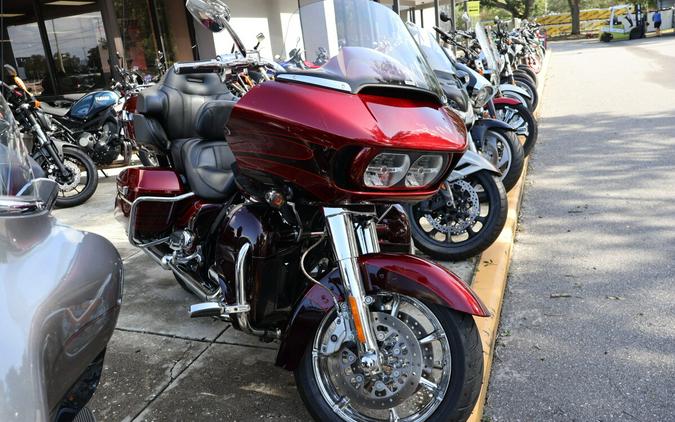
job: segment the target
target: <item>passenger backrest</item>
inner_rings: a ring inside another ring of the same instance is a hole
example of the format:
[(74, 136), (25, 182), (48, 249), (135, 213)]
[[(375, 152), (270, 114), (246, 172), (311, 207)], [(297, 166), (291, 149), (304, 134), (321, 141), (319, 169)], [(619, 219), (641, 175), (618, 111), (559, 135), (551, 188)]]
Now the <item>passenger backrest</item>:
[(160, 83), (141, 92), (137, 104), (137, 114), (157, 120), (164, 130), (168, 141), (198, 136), (196, 128), (196, 117), (201, 106), (207, 101), (220, 100), (234, 101), (236, 99), (222, 82), (217, 74), (196, 74), (182, 75), (176, 74), (173, 70), (169, 70)]

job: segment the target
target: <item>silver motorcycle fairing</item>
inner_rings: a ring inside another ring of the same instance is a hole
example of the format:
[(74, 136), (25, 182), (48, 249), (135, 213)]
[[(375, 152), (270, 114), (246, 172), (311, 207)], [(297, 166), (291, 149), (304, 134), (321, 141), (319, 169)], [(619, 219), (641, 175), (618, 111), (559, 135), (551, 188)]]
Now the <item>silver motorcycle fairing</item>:
[(509, 91), (521, 96), (525, 97), (527, 100), (531, 100), (532, 98), (530, 94), (524, 89), (512, 84), (500, 84), (499, 87), (500, 92), (505, 92)]
[(449, 183), (466, 177), (471, 174), (476, 173), (480, 171), (485, 170), (497, 175), (501, 174), (499, 170), (488, 160), (478, 153), (470, 150), (467, 150), (457, 164), (455, 168), (449, 176), (447, 180)]
[(64, 398), (87, 368), (105, 349), (116, 323), (121, 303), (123, 270), (121, 258), (110, 242), (100, 236), (79, 231), (57, 224), (54, 218), (45, 212), (21, 217), (0, 217), (0, 328), (1, 339), (0, 348), (0, 421), (39, 421), (51, 419)]

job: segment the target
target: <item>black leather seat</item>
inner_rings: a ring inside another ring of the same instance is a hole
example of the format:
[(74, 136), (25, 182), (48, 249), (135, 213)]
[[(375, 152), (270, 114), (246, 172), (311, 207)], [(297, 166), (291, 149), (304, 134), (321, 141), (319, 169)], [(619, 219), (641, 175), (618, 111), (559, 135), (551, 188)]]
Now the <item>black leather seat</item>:
[(185, 175), (188, 184), (198, 197), (209, 200), (222, 200), (227, 198), (236, 190), (235, 186), (232, 167), (235, 162), (235, 158), (224, 138), (225, 128), (231, 109), (226, 107), (231, 103), (226, 101), (212, 101), (203, 104), (197, 114), (195, 125), (198, 137), (183, 139), (171, 143), (171, 154), (176, 170)]
[(198, 111), (205, 102), (216, 100), (229, 101), (227, 115), (237, 100), (222, 82), (217, 74), (194, 74), (180, 75), (170, 70), (158, 84), (142, 91), (138, 97), (134, 122), (137, 142), (147, 146), (157, 148), (164, 153), (170, 150), (172, 141), (197, 137), (195, 123)]
[(169, 70), (161, 83), (140, 93), (134, 118), (134, 125), (138, 142), (162, 151), (170, 156), (176, 171), (184, 175), (187, 183), (197, 196), (204, 199), (217, 201), (226, 199), (234, 192), (235, 188), (232, 166), (235, 160), (225, 138), (229, 118), (236, 99), (221, 82), (218, 75), (210, 74), (179, 75)]

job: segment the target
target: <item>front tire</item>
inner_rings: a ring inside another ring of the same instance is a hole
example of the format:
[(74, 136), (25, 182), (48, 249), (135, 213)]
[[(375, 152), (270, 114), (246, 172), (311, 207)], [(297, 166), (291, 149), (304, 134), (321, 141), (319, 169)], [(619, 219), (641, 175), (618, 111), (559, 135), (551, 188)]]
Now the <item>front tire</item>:
[(495, 107), (498, 119), (507, 123), (516, 129), (516, 135), (522, 144), (524, 155), (527, 156), (531, 153), (538, 139), (538, 124), (530, 110), (523, 104), (511, 105), (503, 104), (495, 104)]
[(96, 166), (92, 159), (83, 151), (79, 149), (70, 147), (63, 147), (63, 162), (74, 174), (74, 180), (66, 180), (63, 175), (59, 174), (55, 166), (43, 157), (38, 158), (38, 162), (49, 178), (55, 180), (59, 185), (59, 193), (55, 203), (56, 207), (61, 208), (66, 208), (80, 205), (90, 199), (96, 191), (98, 184), (98, 171)]
[[(372, 312), (375, 323), (380, 328), (385, 325), (398, 326), (404, 325), (411, 329), (414, 339), (422, 348), (422, 360), (433, 350), (443, 350), (447, 353), (441, 361), (421, 361), (424, 366), (420, 374), (427, 382), (417, 384), (413, 393), (403, 402), (399, 403), (399, 398), (393, 397), (390, 401), (396, 403), (392, 411), (385, 400), (372, 399), (372, 408), (365, 407), (370, 401), (360, 400), (357, 395), (355, 401), (344, 395), (341, 400), (331, 394), (340, 392), (332, 390), (335, 383), (341, 383), (339, 379), (321, 371), (320, 359), (332, 359), (321, 355), (321, 340), (328, 332), (326, 328), (335, 327), (335, 313), (328, 315), (313, 336), (315, 341), (310, 343), (295, 374), (296, 383), (302, 400), (315, 420), (323, 422), (334, 421), (382, 421), (397, 420), (409, 422), (426, 421), (442, 422), (453, 421), (467, 421), (479, 396), (483, 373), (483, 351), (480, 336), (472, 316), (460, 313), (445, 307), (426, 303), (403, 295), (385, 293), (378, 296), (371, 308), (380, 307), (379, 312)], [(336, 352), (338, 361), (342, 355), (353, 356), (349, 343), (343, 343), (342, 348)], [(368, 384), (373, 385), (372, 379), (361, 380), (362, 388), (354, 387), (354, 392), (365, 391)], [(433, 320), (427, 328), (417, 313), (428, 315)], [(347, 382), (355, 382), (353, 378), (359, 376), (358, 370), (350, 371), (351, 375), (345, 375)], [(405, 389), (410, 378), (406, 378), (406, 382), (393, 385), (401, 391)], [(393, 311), (393, 301), (398, 301), (398, 311)], [(434, 333), (438, 337), (423, 344)], [(423, 407), (422, 400), (429, 400), (431, 404)], [(443, 374), (437, 379), (433, 377), (434, 372)], [(440, 402), (433, 402), (437, 396)], [(386, 324), (384, 318), (390, 318)], [(403, 337), (396, 337), (396, 342)]]
[[(524, 166), (524, 152), (521, 144), (514, 131), (498, 128), (491, 128), (486, 131), (484, 139), (478, 149), (488, 160), (497, 162), (497, 166), (501, 173), (501, 180), (508, 193), (518, 182), (522, 174)], [(495, 161), (492, 155), (497, 154)]]
[[(405, 208), (409, 218), (411, 231), (416, 247), (433, 258), (442, 260), (459, 261), (479, 254), (489, 247), (497, 238), (503, 229), (506, 221), (508, 210), (508, 201), (505, 189), (499, 177), (484, 170), (472, 174), (457, 182), (473, 187), (474, 192), (464, 192), (454, 188), (454, 183), (449, 183), (447, 189), (452, 189), (454, 204), (452, 208), (444, 204), (443, 191), (438, 193), (430, 199), (416, 204), (406, 204)], [(440, 199), (443, 206), (432, 213), (424, 211), (424, 206)], [(479, 201), (476, 205), (460, 197), (463, 193), (468, 199), (472, 194)], [(448, 218), (449, 213), (454, 218)]]

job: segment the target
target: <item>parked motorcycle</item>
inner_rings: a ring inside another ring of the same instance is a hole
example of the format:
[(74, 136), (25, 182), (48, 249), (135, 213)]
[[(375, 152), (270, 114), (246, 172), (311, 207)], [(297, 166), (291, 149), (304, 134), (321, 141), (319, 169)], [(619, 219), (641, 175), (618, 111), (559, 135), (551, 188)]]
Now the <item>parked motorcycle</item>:
[[(538, 135), (538, 125), (527, 105), (532, 100), (528, 92), (514, 85), (508, 84), (500, 84), (497, 80), (497, 70), (505, 65), (505, 61), (498, 59), (486, 36), (479, 39), (474, 39), (476, 32), (470, 34), (466, 32), (456, 31), (464, 39), (468, 38), (472, 40), (475, 48), (469, 48), (456, 40), (454, 36), (437, 27), (433, 27), (445, 45), (453, 45), (463, 52), (462, 63), (457, 62), (449, 50), (445, 49), (455, 65), (468, 77), (467, 87), (469, 91), (473, 92), (473, 86), (477, 80), (484, 81), (480, 73), (488, 70), (495, 91), (495, 96), (487, 100), (484, 109), (491, 117), (506, 122), (516, 130), (516, 134), (523, 147), (524, 155), (528, 155), (535, 145)], [(441, 20), (447, 21), (451, 20), (442, 12)], [(519, 179), (514, 176), (508, 185)]]
[(96, 166), (89, 156), (77, 146), (65, 144), (49, 134), (49, 130), (52, 126), (52, 119), (40, 110), (41, 104), (30, 93), (14, 68), (8, 64), (3, 66), (14, 82), (13, 87), (2, 82), (3, 95), (8, 102), (15, 117), (24, 133), (31, 136), (27, 139), (31, 144), (31, 155), (44, 171), (47, 177), (57, 182), (59, 186), (59, 194), (56, 200), (56, 207), (72, 207), (86, 202), (95, 192), (98, 184), (98, 175)]
[(102, 237), (72, 229), (57, 223), (50, 213), (60, 189), (54, 181), (44, 178), (40, 167), (30, 159), (5, 100), (0, 97), (0, 322), (3, 338), (0, 344), (0, 421), (95, 421), (92, 412), (85, 407), (97, 387), (101, 375), (106, 348), (115, 326), (121, 304), (123, 276), (122, 262), (115, 248)]
[[(280, 339), (276, 365), (294, 371), (298, 390), (313, 417), (318, 421), (466, 420), (479, 396), (483, 366), (482, 347), (473, 316), (489, 316), (489, 312), (467, 285), (441, 266), (410, 255), (381, 253), (374, 203), (419, 202), (433, 196), (467, 148), (464, 122), (445, 108), (442, 89), (399, 17), (385, 6), (365, 0), (330, 0), (331, 19), (306, 22), (313, 30), (304, 32), (305, 45), (338, 38), (342, 43), (326, 48), (329, 61), (318, 70), (291, 71), (277, 75), (276, 80), (258, 84), (237, 100), (226, 90), (227, 80), (234, 77), (226, 60), (176, 64), (161, 83), (140, 93), (134, 122), (139, 142), (154, 143), (171, 157), (171, 168), (129, 168), (119, 175), (116, 215), (128, 223), (130, 241), (175, 275), (204, 302), (190, 307), (192, 317), (215, 317), (232, 323), (235, 328), (267, 340)], [(229, 10), (220, 0), (188, 0), (187, 7), (195, 18), (212, 31), (226, 30), (237, 39), (229, 24)], [(324, 1), (304, 3), (299, 16), (318, 16), (330, 6)], [(187, 127), (195, 128), (190, 136), (184, 136)]]
[[(410, 220), (411, 230), (416, 246), (428, 255), (440, 259), (458, 261), (479, 254), (493, 243), (501, 232), (505, 224), (508, 210), (508, 201), (505, 188), (500, 178), (501, 174), (498, 168), (498, 145), (494, 141), (500, 132), (512, 130), (504, 122), (475, 117), (473, 101), (457, 74), (453, 61), (439, 45), (434, 36), (409, 22), (408, 28), (440, 82), (449, 104), (462, 118), (469, 132), (469, 149), (462, 157), (440, 191), (431, 198), (416, 204), (407, 204), (405, 208)], [(494, 164), (479, 154), (474, 144), (474, 135), (484, 150), (492, 149), (493, 153), (485, 155), (492, 157)]]

